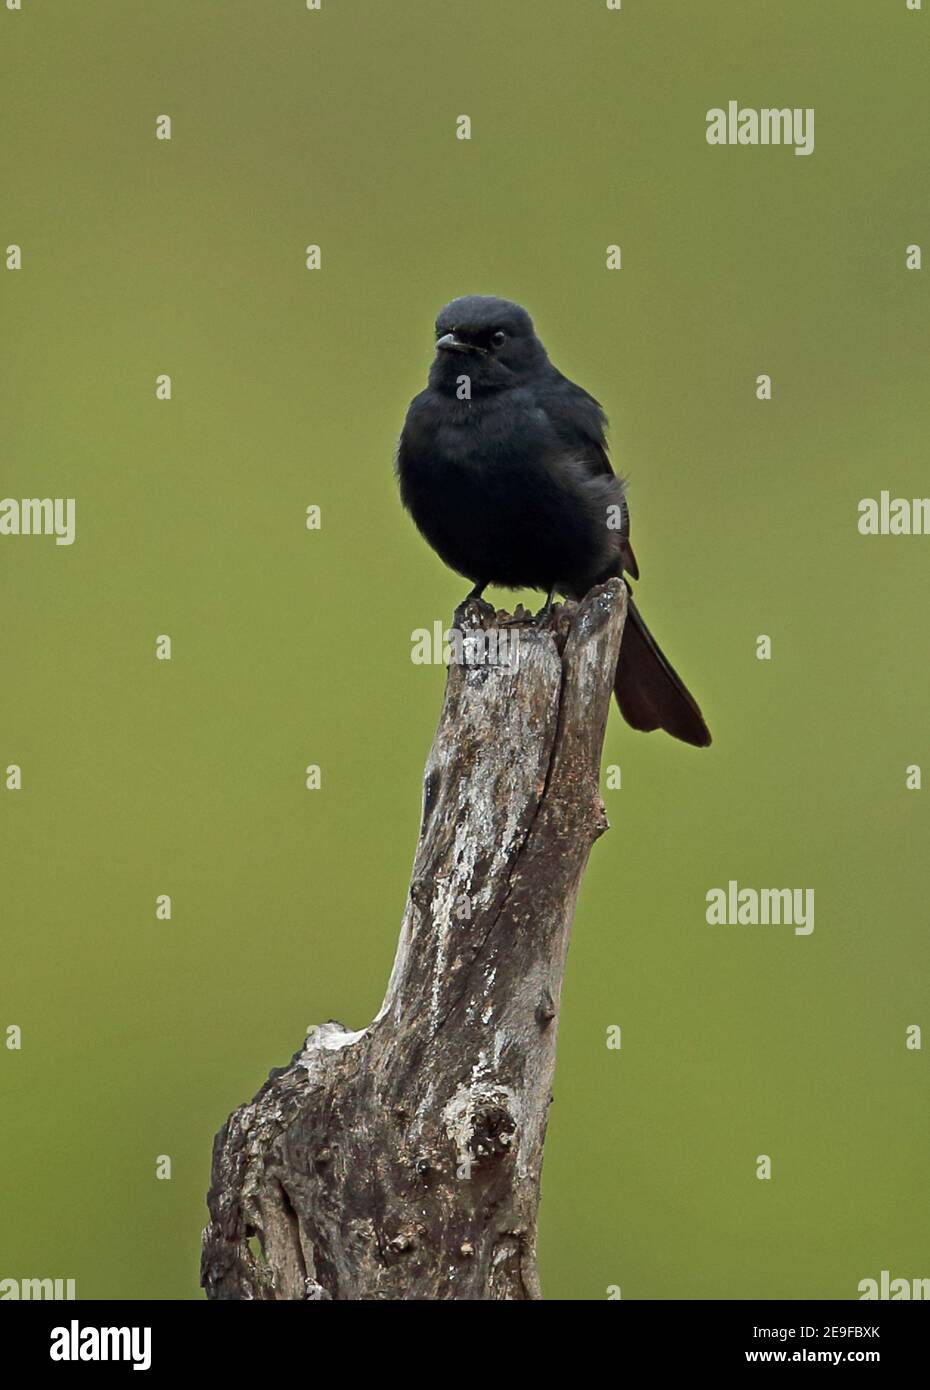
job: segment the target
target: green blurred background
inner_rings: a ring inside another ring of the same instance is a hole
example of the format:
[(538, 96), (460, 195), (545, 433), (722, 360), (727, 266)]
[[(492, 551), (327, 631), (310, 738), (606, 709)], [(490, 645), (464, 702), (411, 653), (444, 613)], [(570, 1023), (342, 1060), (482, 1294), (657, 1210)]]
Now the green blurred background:
[[(212, 1134), (320, 1020), (364, 1026), (378, 1010), (393, 957), (418, 824), (421, 774), (441, 702), (445, 671), (410, 664), (410, 631), (448, 617), (466, 588), (423, 544), (397, 501), (391, 458), (408, 399), (425, 384), (435, 311), (455, 294), (494, 292), (526, 303), (557, 366), (600, 398), (611, 417), (614, 463), (628, 474), (643, 612), (707, 713), (716, 741), (706, 754), (610, 720), (604, 762), (622, 766), (623, 789), (604, 793), (613, 829), (593, 850), (569, 954), (541, 1215), (542, 1282), (549, 1298), (749, 1298), (855, 1298), (862, 1277), (929, 1275), (927, 1059), (904, 1048), (906, 1025), (928, 1023), (927, 792), (905, 790), (906, 764), (928, 765), (928, 537), (862, 538), (856, 524), (860, 497), (928, 493), (927, 274), (904, 270), (908, 243), (930, 244), (927, 77), (929, 15), (889, 1), (626, 0), (617, 14), (601, 0), (357, 0), (307, 12), (302, 0), (24, 0), (21, 13), (0, 10), (0, 247), (22, 245), (24, 269), (0, 274), (3, 496), (75, 496), (77, 543), (0, 537), (0, 766), (22, 765), (24, 790), (0, 792), (1, 1027), (22, 1026), (23, 1051), (0, 1050), (3, 1198), (0, 1277), (76, 1277), (79, 1297), (196, 1298)], [(816, 152), (707, 146), (704, 113), (733, 97), (745, 105), (815, 107)], [(815, 888), (816, 930), (705, 925), (705, 892), (733, 878), (743, 885)], [(173, 921), (154, 920), (158, 893), (173, 895)], [(322, 791), (304, 790), (306, 764), (322, 766)], [(171, 403), (154, 399), (157, 374), (171, 373)], [(159, 633), (173, 637), (173, 661), (154, 660)], [(773, 637), (773, 661), (755, 659), (757, 634)], [(322, 270), (304, 268), (306, 244), (322, 245)], [(773, 1181), (756, 1180), (758, 1153), (773, 1156)], [(172, 1156), (172, 1181), (155, 1180), (156, 1155)], [(775, 382), (770, 404), (754, 396), (760, 372)], [(604, 268), (608, 244), (622, 246), (623, 270)], [(322, 531), (304, 529), (309, 503), (322, 507)], [(173, 120), (171, 143), (154, 139), (160, 113)], [(454, 138), (458, 114), (473, 120), (470, 143)], [(605, 1048), (611, 1024), (623, 1027), (622, 1051)]]

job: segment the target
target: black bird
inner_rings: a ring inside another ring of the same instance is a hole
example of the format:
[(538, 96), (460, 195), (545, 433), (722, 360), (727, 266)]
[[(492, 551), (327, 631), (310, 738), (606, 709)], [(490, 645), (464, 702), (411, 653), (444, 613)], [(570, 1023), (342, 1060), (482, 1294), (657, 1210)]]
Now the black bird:
[[(436, 351), (427, 386), (410, 404), (398, 447), (397, 468), (402, 500), (423, 535), (448, 566), (473, 581), (470, 597), (480, 597), (486, 585), (540, 589), (548, 595), (542, 615), (548, 614), (555, 591), (578, 600), (593, 586), (613, 576), (640, 577), (629, 538), (629, 517), (623, 480), (614, 474), (605, 446), (606, 415), (597, 401), (553, 367), (525, 309), (502, 298), (475, 295), (454, 299), (436, 319)], [(648, 731), (660, 728), (687, 743), (706, 747), (712, 739), (697, 704), (659, 648), (631, 599), (613, 688), (622, 714), (632, 728)]]

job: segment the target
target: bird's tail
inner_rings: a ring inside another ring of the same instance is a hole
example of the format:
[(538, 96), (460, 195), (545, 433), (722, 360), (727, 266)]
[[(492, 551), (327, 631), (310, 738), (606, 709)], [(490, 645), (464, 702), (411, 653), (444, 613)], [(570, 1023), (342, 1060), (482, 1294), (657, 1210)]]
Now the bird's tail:
[(684, 742), (701, 747), (711, 744), (711, 736), (697, 704), (662, 652), (630, 597), (613, 690), (623, 717), (633, 728), (643, 731), (662, 729)]

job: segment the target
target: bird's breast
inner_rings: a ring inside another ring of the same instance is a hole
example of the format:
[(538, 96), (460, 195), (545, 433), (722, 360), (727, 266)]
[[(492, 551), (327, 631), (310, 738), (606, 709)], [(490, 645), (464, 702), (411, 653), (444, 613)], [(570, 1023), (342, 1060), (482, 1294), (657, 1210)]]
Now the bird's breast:
[(587, 568), (602, 544), (603, 523), (591, 512), (583, 495), (572, 496), (570, 477), (553, 465), (560, 450), (543, 412), (528, 403), (510, 402), (502, 392), (492, 403), (422, 400), (408, 418), (397, 457), (403, 499), (422, 533), (450, 566), (471, 578), (514, 587), (546, 588)]

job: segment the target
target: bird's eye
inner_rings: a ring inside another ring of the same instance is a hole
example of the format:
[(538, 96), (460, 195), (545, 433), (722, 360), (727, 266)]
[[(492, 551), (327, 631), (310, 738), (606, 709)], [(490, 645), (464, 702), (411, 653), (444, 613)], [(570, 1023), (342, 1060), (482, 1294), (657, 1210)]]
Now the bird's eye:
[(506, 335), (505, 331), (499, 329), (492, 333), (490, 340), (492, 345), (499, 348), (505, 343), (507, 335)]

